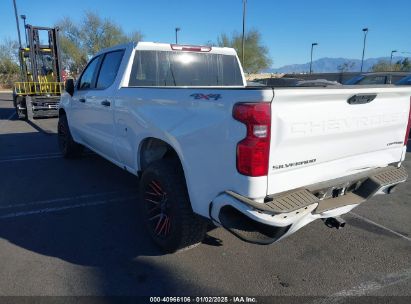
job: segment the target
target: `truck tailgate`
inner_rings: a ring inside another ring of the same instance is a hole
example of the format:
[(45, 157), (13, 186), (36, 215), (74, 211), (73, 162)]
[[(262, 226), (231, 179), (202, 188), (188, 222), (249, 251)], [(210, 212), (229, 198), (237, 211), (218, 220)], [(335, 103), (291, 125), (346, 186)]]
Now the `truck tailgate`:
[(342, 88), (309, 88), (275, 89), (273, 101), (271, 107), (272, 117), (270, 155), (267, 194), (272, 194), (360, 172), (368, 169), (385, 166), (391, 163), (400, 161), (404, 152), (404, 140), (410, 108), (411, 88), (387, 87), (344, 87)]

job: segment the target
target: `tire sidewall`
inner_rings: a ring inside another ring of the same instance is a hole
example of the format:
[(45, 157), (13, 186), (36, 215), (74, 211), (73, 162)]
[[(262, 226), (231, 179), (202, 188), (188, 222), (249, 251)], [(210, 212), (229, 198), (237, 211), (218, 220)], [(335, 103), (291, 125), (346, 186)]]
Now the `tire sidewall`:
[[(145, 226), (154, 242), (163, 250), (169, 252), (173, 251), (179, 247), (184, 232), (183, 229), (183, 220), (181, 212), (180, 213), (181, 204), (189, 204), (188, 198), (184, 184), (182, 184), (182, 180), (181, 173), (177, 173), (175, 166), (173, 171), (172, 165), (165, 162), (156, 162), (144, 171), (140, 183), (140, 196), (141, 208), (143, 213)], [(153, 180), (159, 182), (165, 193), (167, 193), (167, 202), (169, 205), (168, 214), (171, 219), (170, 234), (165, 238), (161, 238), (155, 234), (149, 221), (148, 204), (145, 200), (145, 192), (148, 186)]]

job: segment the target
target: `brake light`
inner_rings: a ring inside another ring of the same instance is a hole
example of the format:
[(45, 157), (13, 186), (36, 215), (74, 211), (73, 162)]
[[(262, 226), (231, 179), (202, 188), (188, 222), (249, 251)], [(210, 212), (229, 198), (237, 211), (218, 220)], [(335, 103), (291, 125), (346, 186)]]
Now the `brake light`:
[(270, 103), (263, 102), (259, 103), (238, 103), (234, 105), (233, 112), (233, 117), (237, 120), (245, 124), (247, 129), (247, 136), (237, 144), (237, 168), (238, 172), (244, 175), (256, 177), (259, 176), (264, 176), (268, 174), (268, 170), (270, 143), (271, 121), (271, 112)]
[(185, 51), (202, 52), (210, 52), (212, 49), (212, 47), (208, 46), (201, 46), (183, 45), (171, 44), (172, 51), (173, 50)]
[(409, 110), (408, 121), (405, 137), (404, 141), (404, 145), (407, 145), (409, 136), (410, 135), (411, 123), (411, 96), (410, 98), (410, 105)]

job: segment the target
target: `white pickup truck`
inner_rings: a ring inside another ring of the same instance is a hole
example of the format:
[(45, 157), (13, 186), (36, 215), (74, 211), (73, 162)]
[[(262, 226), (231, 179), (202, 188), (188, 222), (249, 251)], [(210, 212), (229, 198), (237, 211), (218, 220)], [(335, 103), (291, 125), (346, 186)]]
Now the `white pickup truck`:
[(411, 89), (403, 87), (386, 86), (360, 87), (354, 86), (277, 88), (269, 87), (247, 87), (241, 66), (235, 51), (229, 48), (176, 45), (141, 42), (137, 44), (121, 45), (101, 51), (92, 59), (76, 82), (68, 80), (60, 102), (58, 131), (59, 145), (65, 157), (77, 157), (85, 146), (127, 171), (140, 177), (139, 202), (148, 231), (157, 245), (169, 252), (200, 242), (203, 238), (210, 222), (223, 227), (243, 240), (260, 244), (269, 244), (284, 238), (316, 219), (322, 219), (330, 227), (341, 227), (345, 224), (339, 216), (348, 212), (375, 194), (390, 194), (395, 186), (407, 179), (407, 173), (401, 164), (406, 154), (406, 144), (411, 123), (410, 108)]

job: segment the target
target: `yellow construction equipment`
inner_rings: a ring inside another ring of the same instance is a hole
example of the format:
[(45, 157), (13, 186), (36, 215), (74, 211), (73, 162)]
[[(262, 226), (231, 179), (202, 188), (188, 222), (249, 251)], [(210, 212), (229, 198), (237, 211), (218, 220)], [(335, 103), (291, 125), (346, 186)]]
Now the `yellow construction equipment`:
[(62, 77), (62, 73), (59, 49), (58, 32), (59, 28), (52, 28), (26, 25), (27, 37), (27, 47), (23, 47), (19, 49), (19, 57), (21, 76), (21, 81), (14, 83), (13, 98), (14, 104), (17, 114), (20, 119), (32, 119), (36, 117), (58, 116), (58, 105), (61, 93), (64, 91), (64, 83)]

